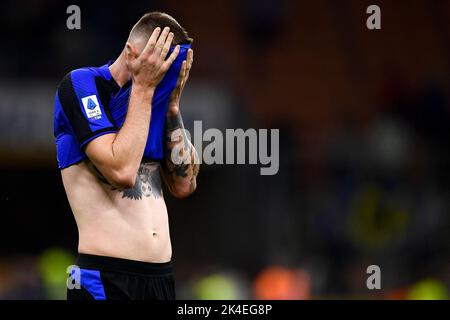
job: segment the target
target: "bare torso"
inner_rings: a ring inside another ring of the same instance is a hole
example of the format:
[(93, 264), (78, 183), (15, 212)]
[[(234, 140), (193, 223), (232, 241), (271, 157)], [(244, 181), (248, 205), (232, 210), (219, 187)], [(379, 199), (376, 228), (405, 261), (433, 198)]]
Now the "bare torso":
[(62, 177), (67, 196), (77, 224), (79, 233), (79, 241), (78, 252), (83, 253), (107, 256), (147, 262), (168, 262), (171, 258), (171, 246), (167, 210), (163, 196), (159, 162), (146, 162), (141, 164), (134, 188), (119, 190), (112, 187), (99, 173), (89, 160), (85, 161), (62, 170)]

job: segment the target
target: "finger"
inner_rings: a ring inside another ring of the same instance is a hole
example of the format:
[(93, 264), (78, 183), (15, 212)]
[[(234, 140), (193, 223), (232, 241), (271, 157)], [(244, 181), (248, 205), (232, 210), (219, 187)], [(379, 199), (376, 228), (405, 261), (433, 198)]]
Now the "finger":
[(187, 71), (186, 78), (189, 77), (189, 73), (192, 67), (193, 61), (193, 50), (191, 49), (189, 49), (187, 55)]
[(189, 66), (187, 61), (187, 64), (186, 69), (183, 79), (183, 89), (186, 84), (189, 78), (190, 71), (190, 67)]
[(185, 61), (183, 61), (180, 72), (178, 77), (176, 86), (177, 88), (181, 88), (182, 83), (184, 78), (184, 75), (186, 71), (187, 62)]
[(183, 61), (179, 76), (180, 80), (183, 81), (186, 75), (188, 64), (186, 60), (184, 61)]
[(179, 53), (180, 49), (180, 47), (178, 44), (170, 55), (168, 59), (166, 60), (165, 61), (162, 67), (163, 68), (167, 71), (170, 67), (177, 57)]
[(165, 59), (170, 49), (171, 44), (174, 37), (174, 34), (171, 32), (170, 32), (166, 40), (163, 48), (161, 52), (161, 58), (164, 59)]
[(161, 28), (157, 27), (158, 28), (155, 28), (146, 45), (142, 53), (148, 55), (152, 53), (156, 44), (156, 42), (161, 31)]
[(169, 27), (165, 27), (161, 33), (156, 44), (155, 51), (154, 49), (155, 54), (160, 55), (165, 43), (167, 38), (170, 31), (170, 29)]
[(193, 50), (191, 49), (189, 49), (187, 55), (187, 61), (188, 61), (190, 66), (192, 66), (193, 60)]

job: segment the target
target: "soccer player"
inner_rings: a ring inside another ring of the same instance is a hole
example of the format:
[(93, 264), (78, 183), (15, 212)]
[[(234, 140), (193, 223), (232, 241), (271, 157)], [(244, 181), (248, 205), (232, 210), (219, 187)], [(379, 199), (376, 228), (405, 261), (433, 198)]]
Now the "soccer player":
[(152, 12), (144, 15), (132, 28), (124, 49), (116, 60), (103, 66), (77, 69), (66, 75), (59, 85), (55, 99), (55, 120), (54, 125), (58, 162), (65, 190), (77, 224), (79, 236), (78, 255), (75, 264), (79, 269), (72, 269), (74, 275), (78, 270), (81, 288), (67, 289), (67, 299), (175, 299), (174, 281), (171, 260), (171, 245), (167, 210), (162, 191), (162, 180), (175, 197), (183, 198), (191, 194), (196, 188), (196, 179), (199, 169), (196, 151), (185, 135), (180, 110), (180, 97), (189, 75), (193, 60), (192, 41), (183, 27), (172, 17), (164, 13)]

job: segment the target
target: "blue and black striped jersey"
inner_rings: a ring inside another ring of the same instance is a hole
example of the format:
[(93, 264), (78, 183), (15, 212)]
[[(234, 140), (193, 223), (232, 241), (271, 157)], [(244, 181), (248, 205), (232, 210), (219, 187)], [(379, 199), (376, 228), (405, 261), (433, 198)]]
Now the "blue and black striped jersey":
[[(56, 143), (58, 167), (62, 169), (70, 166), (83, 160), (87, 157), (83, 148), (92, 140), (104, 134), (117, 132), (123, 124), (126, 115), (132, 84), (131, 80), (121, 88), (117, 85), (110, 72), (109, 63), (100, 67), (88, 67), (74, 70), (65, 76), (59, 85), (56, 93), (54, 115), (54, 132)], [(152, 103), (152, 111), (148, 138), (144, 153), (144, 159), (161, 160), (164, 155), (164, 133), (166, 113), (170, 96), (175, 87), (182, 63), (186, 58), (190, 45), (182, 45), (178, 56), (155, 91)]]

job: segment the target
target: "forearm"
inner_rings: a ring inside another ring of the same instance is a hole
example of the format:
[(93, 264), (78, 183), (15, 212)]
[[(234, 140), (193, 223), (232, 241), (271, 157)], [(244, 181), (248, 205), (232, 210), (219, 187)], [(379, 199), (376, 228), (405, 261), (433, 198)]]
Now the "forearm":
[(117, 59), (118, 66), (125, 64), (133, 83), (130, 96), (126, 118), (122, 127), (117, 134), (106, 134), (95, 139), (86, 146), (86, 154), (95, 166), (112, 185), (123, 188), (128, 188), (134, 186), (138, 169), (141, 163), (148, 135), (151, 115), (151, 104), (154, 90), (167, 72), (179, 53), (180, 45), (176, 46), (172, 53), (167, 57), (174, 35), (167, 26), (161, 33), (161, 28), (157, 27), (153, 31), (144, 48), (140, 53), (133, 41), (127, 42), (124, 54)]
[(123, 125), (116, 136), (112, 144), (111, 148), (115, 168), (125, 168), (135, 175), (141, 163), (148, 135), (151, 115), (151, 103), (153, 95), (153, 90), (145, 89), (138, 86), (133, 86), (130, 96), (129, 104), (126, 117)]
[(165, 166), (164, 166), (166, 181), (172, 193), (177, 196), (182, 197), (189, 195), (196, 189), (196, 178), (199, 171), (198, 156), (194, 147), (186, 136), (182, 119), (179, 109), (175, 107), (175, 111), (167, 113), (166, 122), (166, 144), (167, 152), (165, 158)]

